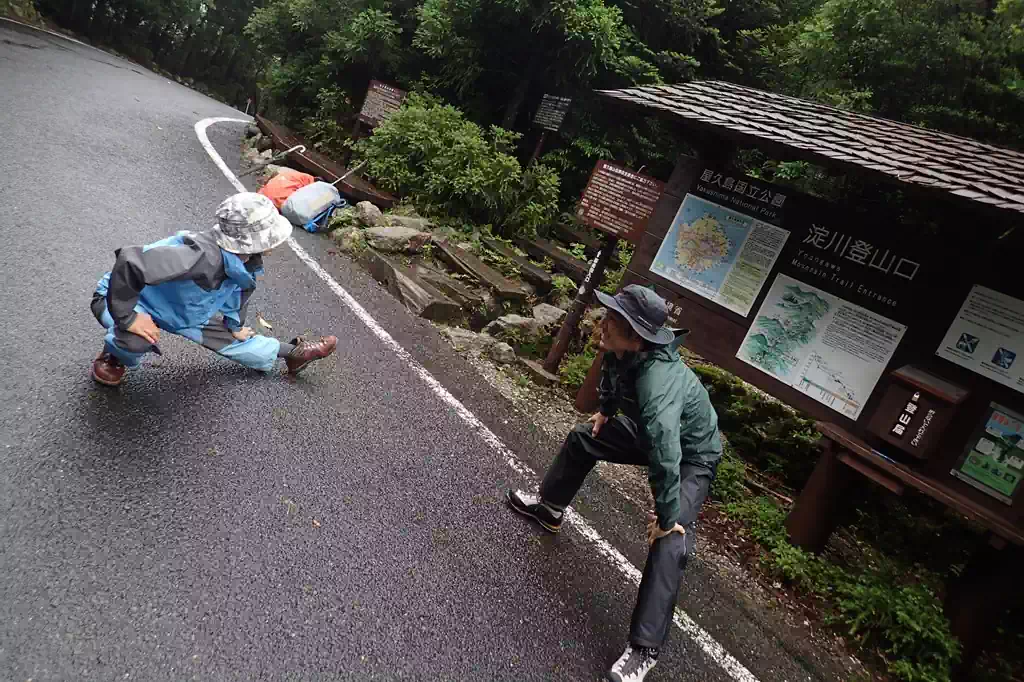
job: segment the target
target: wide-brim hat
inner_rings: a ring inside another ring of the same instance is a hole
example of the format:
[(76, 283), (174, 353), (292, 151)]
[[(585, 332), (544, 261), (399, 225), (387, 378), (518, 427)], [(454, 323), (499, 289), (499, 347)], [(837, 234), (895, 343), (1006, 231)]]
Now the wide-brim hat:
[(261, 194), (249, 192), (243, 192), (229, 197), (219, 205), (215, 214), (218, 221), (215, 231), (217, 236), (216, 240), (219, 246), (226, 251), (237, 254), (256, 254), (272, 249), (286, 241), (289, 237), (293, 228), (290, 222), (282, 216), (269, 198)]
[(656, 345), (667, 345), (675, 339), (675, 330), (664, 326), (668, 318), (668, 310), (665, 300), (646, 287), (634, 284), (625, 287), (613, 297), (599, 291), (596, 292), (598, 300), (602, 305), (622, 315), (634, 330), (645, 340)]

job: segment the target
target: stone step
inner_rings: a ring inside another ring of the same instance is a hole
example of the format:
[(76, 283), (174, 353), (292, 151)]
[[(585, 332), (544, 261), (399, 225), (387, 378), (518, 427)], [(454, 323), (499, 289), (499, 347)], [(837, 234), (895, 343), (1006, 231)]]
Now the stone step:
[(369, 273), (394, 296), (417, 315), (436, 322), (452, 322), (460, 320), (463, 314), (462, 306), (452, 300), (434, 286), (417, 276), (412, 269), (403, 267), (371, 249), (367, 249), (363, 257)]
[(455, 302), (466, 308), (476, 308), (487, 303), (484, 295), (471, 289), (443, 272), (421, 265), (414, 265), (413, 271), (417, 277), (433, 286)]
[(470, 276), (477, 280), (481, 285), (490, 289), (501, 299), (520, 301), (526, 299), (528, 292), (518, 284), (509, 280), (475, 256), (445, 240), (435, 242), (434, 254), (456, 271)]
[(535, 286), (540, 293), (547, 293), (552, 287), (552, 279), (550, 273), (532, 263), (526, 258), (520, 256), (513, 250), (497, 240), (489, 238), (481, 238), (481, 242), (490, 250), (512, 261), (519, 268), (522, 278)]
[(577, 284), (581, 284), (586, 276), (589, 264), (574, 257), (560, 250), (554, 242), (540, 238), (532, 240), (517, 240), (517, 245), (538, 261), (548, 257), (553, 261), (555, 270), (567, 276)]

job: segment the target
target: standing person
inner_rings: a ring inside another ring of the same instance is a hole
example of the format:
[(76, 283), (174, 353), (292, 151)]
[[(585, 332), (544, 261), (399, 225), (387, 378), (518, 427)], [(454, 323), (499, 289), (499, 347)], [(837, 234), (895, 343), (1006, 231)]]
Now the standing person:
[(257, 285), (256, 277), (263, 274), (263, 257), (289, 238), (292, 227), (266, 196), (247, 192), (230, 196), (216, 210), (217, 226), (199, 233), (183, 232), (149, 245), (118, 248), (114, 268), (100, 279), (90, 306), (94, 316), (107, 330), (104, 348), (93, 363), (91, 374), (96, 383), (118, 387), (128, 368), (136, 367), (147, 352), (161, 353), (157, 345), (162, 331), (180, 335), (246, 367), (267, 372), (282, 358), (291, 374), (296, 374), (313, 361), (333, 354), (338, 339), (330, 335), (313, 342), (297, 338), (286, 344), (254, 333), (245, 323), (248, 302)]
[(647, 539), (650, 549), (631, 622), (628, 645), (608, 673), (612, 682), (640, 682), (655, 665), (671, 625), (680, 582), (688, 557), (695, 547), (694, 527), (697, 515), (709, 489), (722, 453), (717, 416), (705, 389), (693, 372), (681, 362), (678, 349), (685, 335), (666, 328), (667, 308), (665, 301), (647, 288), (630, 284), (613, 297), (597, 292), (598, 301), (609, 310), (601, 324), (600, 348), (604, 353), (600, 385), (600, 411), (570, 432), (544, 479), (537, 495), (510, 490), (507, 497), (512, 509), (537, 521), (546, 531), (559, 532), (565, 510), (598, 460), (648, 467), (648, 477), (655, 502), (656, 512), (647, 514)]

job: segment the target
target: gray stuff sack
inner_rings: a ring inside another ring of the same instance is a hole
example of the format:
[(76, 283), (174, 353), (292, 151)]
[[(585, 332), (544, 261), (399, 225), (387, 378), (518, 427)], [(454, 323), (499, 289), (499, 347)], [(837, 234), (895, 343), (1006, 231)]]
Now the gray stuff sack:
[(318, 181), (294, 191), (281, 207), (281, 214), (294, 225), (303, 227), (332, 207), (341, 205), (345, 203), (336, 187), (326, 182)]

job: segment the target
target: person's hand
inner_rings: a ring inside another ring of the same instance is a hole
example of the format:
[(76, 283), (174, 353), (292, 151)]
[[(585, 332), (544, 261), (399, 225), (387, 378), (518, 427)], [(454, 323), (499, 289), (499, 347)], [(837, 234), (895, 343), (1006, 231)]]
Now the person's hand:
[(599, 411), (590, 417), (588, 421), (593, 424), (592, 429), (592, 436), (596, 438), (604, 424), (610, 419)]
[(255, 334), (252, 328), (248, 327), (244, 327), (237, 331), (232, 331), (231, 334), (236, 341), (243, 342), (251, 338)]
[(127, 331), (143, 338), (153, 344), (157, 343), (160, 335), (160, 331), (149, 314), (142, 312), (138, 312), (132, 324), (128, 327)]
[(677, 523), (670, 529), (666, 531), (661, 529), (658, 523), (658, 519), (656, 514), (652, 512), (648, 512), (647, 517), (647, 541), (649, 546), (653, 545), (655, 541), (676, 531), (684, 536), (686, 532), (684, 527)]

